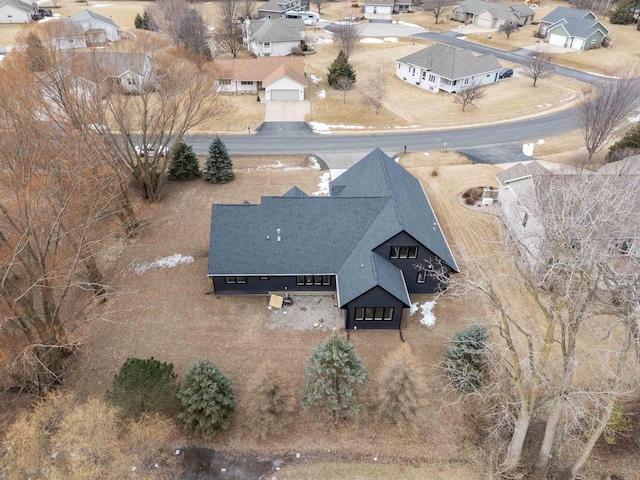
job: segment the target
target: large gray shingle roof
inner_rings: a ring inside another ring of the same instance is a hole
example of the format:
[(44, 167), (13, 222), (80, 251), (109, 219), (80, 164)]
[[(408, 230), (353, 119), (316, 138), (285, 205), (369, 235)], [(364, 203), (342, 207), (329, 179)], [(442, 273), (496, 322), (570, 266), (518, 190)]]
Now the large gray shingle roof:
[(112, 19), (96, 13), (86, 9), (84, 9), (73, 17), (72, 18), (73, 21), (88, 21), (92, 19), (98, 20), (102, 22), (110, 25), (120, 30), (120, 28)]
[(280, 18), (276, 19), (264, 18), (265, 19), (251, 21), (249, 27), (255, 41), (259, 43), (270, 42), (268, 43), (294, 41), (301, 41), (301, 32), (305, 30), (304, 22), (301, 18), (291, 19)]
[(498, 3), (480, 0), (466, 0), (459, 6), (464, 12), (476, 15), (486, 10), (495, 18), (508, 20), (513, 15), (520, 17), (534, 15), (535, 13), (532, 9), (524, 5), (511, 6)]
[(448, 79), (453, 80), (495, 71), (500, 70), (501, 66), (497, 59), (491, 54), (478, 56), (474, 56), (470, 51), (464, 50), (460, 50), (450, 46), (441, 44), (436, 44), (397, 60), (398, 63), (410, 64), (427, 70), (435, 74)]
[(552, 11), (540, 20), (541, 22), (550, 23), (552, 24), (562, 19), (583, 18), (591, 13), (594, 17), (596, 15), (588, 10), (577, 9), (569, 7), (559, 6)]
[[(263, 197), (260, 205), (213, 205), (212, 210), (208, 274), (213, 275), (268, 275), (337, 274), (340, 307), (374, 287), (379, 286), (408, 305), (409, 301), (402, 271), (372, 251), (377, 247), (403, 230), (438, 256), (456, 272), (458, 267), (420, 182), (380, 150), (376, 149), (345, 172), (330, 184), (330, 197), (308, 197), (295, 187), (281, 197)], [(279, 227), (281, 241), (276, 240)]]

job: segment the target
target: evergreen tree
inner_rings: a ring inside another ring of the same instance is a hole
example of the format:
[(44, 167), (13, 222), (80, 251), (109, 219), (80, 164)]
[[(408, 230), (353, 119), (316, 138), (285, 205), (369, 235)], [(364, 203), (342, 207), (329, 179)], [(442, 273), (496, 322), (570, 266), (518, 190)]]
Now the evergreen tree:
[(182, 142), (177, 142), (171, 150), (171, 161), (169, 169), (169, 178), (173, 180), (192, 180), (201, 176), (200, 166), (197, 158), (190, 145), (187, 145)]
[(355, 71), (347, 59), (343, 51), (341, 50), (336, 58), (329, 68), (328, 73), (328, 84), (333, 87), (340, 90), (339, 79), (344, 77), (349, 79), (352, 85), (356, 82), (356, 76)]
[(218, 429), (228, 429), (235, 411), (236, 404), (231, 382), (217, 367), (208, 360), (202, 359), (193, 364), (189, 369), (185, 377), (184, 387), (180, 389), (177, 395), (183, 410), (178, 414), (177, 418), (182, 421), (187, 430), (200, 432), (204, 437), (212, 437)]
[(634, 125), (621, 139), (611, 146), (606, 158), (607, 162), (619, 160), (629, 155), (634, 155), (640, 153), (640, 122)]
[(377, 394), (377, 406), (380, 417), (385, 420), (390, 421), (398, 426), (404, 426), (416, 423), (420, 417), (422, 406), (422, 399), (425, 393), (421, 374), (411, 360), (410, 354), (406, 349), (391, 354), (386, 360), (378, 383)]
[(470, 392), (475, 390), (482, 386), (487, 368), (487, 355), (486, 350), (487, 332), (485, 327), (478, 325), (472, 325), (466, 329), (453, 335), (452, 344), (445, 354), (444, 366), (452, 381), (455, 388), (463, 391)]
[(617, 24), (626, 25), (631, 24), (634, 20), (634, 6), (637, 6), (638, 1), (634, 0), (629, 1), (623, 1), (619, 2), (615, 10), (611, 13), (610, 18), (610, 22), (613, 24)]
[(309, 360), (309, 365), (305, 366), (306, 372), (307, 385), (303, 394), (303, 401), (306, 406), (316, 406), (321, 408), (331, 415), (336, 423), (357, 414), (360, 407), (360, 393), (366, 389), (368, 377), (360, 359), (356, 355), (355, 348), (349, 341), (334, 332), (324, 344), (319, 344), (315, 347)]
[(138, 419), (143, 413), (156, 412), (171, 415), (177, 411), (177, 402), (176, 395), (178, 391), (177, 376), (173, 371), (173, 364), (162, 363), (152, 357), (148, 359), (128, 358), (119, 371), (114, 377), (111, 391), (107, 392), (107, 399), (116, 406), (120, 407), (125, 415)]
[(271, 364), (267, 363), (257, 372), (250, 387), (249, 424), (253, 432), (263, 439), (270, 435), (279, 433), (291, 420), (291, 414), (293, 410), (292, 398), (285, 390), (282, 378)]
[(235, 178), (232, 161), (224, 144), (220, 138), (216, 137), (209, 147), (209, 155), (206, 161), (203, 177), (207, 180), (213, 183), (227, 183)]
[(144, 21), (142, 16), (138, 13), (137, 13), (134, 21), (134, 25), (136, 29), (145, 29), (144, 25)]
[(200, 14), (194, 9), (188, 9), (183, 15), (179, 26), (178, 35), (181, 45), (191, 52), (193, 56), (212, 60), (212, 53), (208, 41), (209, 34), (207, 25)]

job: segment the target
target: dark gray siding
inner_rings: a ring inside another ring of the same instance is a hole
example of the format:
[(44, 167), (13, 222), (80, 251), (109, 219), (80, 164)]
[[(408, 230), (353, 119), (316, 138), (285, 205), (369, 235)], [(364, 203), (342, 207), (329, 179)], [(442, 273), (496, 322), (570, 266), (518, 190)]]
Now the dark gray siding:
[[(441, 283), (434, 275), (427, 275), (425, 283), (418, 283), (418, 271), (414, 266), (419, 263), (424, 265), (431, 261), (435, 268), (440, 268), (438, 257), (427, 248), (410, 235), (405, 232), (401, 232), (379, 246), (374, 251), (398, 268), (402, 270), (404, 275), (408, 293), (416, 293), (431, 294), (446, 289), (446, 283)], [(417, 245), (418, 249), (417, 258), (411, 259), (396, 259), (390, 258), (391, 251), (391, 247), (412, 247)], [(451, 269), (447, 265), (442, 265), (446, 269), (445, 273), (447, 277), (451, 273)]]
[[(345, 327), (352, 330), (356, 327), (359, 329), (400, 329), (402, 315), (404, 304), (393, 296), (380, 287), (374, 287), (350, 302), (344, 307), (347, 312), (346, 317), (346, 323)], [(393, 316), (391, 321), (355, 321), (355, 311), (357, 307), (388, 307), (393, 308)]]
[(330, 285), (324, 285), (300, 286), (296, 284), (296, 276), (266, 276), (265, 280), (258, 276), (246, 276), (247, 284), (227, 284), (225, 281), (225, 276), (212, 276), (215, 294), (219, 295), (228, 294), (267, 294), (273, 291), (289, 291), (293, 292), (300, 291), (336, 291), (335, 279), (335, 275), (330, 275)]

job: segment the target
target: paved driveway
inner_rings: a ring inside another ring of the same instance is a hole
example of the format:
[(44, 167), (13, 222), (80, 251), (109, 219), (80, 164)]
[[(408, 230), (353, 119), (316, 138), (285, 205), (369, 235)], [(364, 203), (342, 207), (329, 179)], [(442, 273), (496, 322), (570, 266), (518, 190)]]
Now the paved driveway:
[(265, 122), (304, 122), (306, 114), (310, 113), (310, 105), (308, 101), (266, 101)]

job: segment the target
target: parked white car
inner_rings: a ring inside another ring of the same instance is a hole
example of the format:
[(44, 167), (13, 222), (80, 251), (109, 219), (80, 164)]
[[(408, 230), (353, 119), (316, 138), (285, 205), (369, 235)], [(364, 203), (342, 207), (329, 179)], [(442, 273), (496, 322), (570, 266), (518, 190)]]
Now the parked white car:
[(166, 156), (168, 152), (168, 147), (164, 146), (160, 148), (158, 153), (152, 144), (147, 144), (145, 149), (142, 145), (135, 145), (135, 151), (138, 156), (143, 157), (145, 156), (145, 152), (149, 157), (154, 157), (158, 154), (162, 157)]

